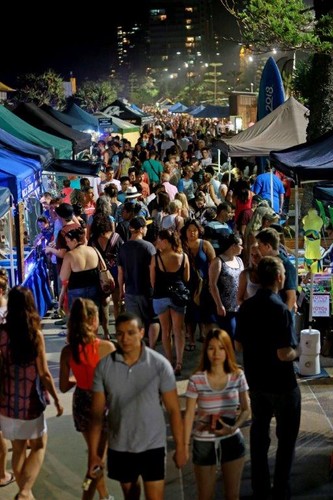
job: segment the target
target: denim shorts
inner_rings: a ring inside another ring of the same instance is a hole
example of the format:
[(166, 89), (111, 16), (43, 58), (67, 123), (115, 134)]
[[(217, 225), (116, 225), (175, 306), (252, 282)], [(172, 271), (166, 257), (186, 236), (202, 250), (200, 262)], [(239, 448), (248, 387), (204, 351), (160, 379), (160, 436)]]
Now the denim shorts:
[(193, 464), (201, 466), (207, 466), (226, 463), (240, 458), (245, 455), (245, 443), (243, 435), (241, 432), (237, 432), (234, 436), (219, 440), (215, 442), (207, 441), (201, 441), (194, 439), (193, 444), (192, 452)]
[(68, 302), (69, 308), (70, 310), (73, 303), (76, 298), (87, 298), (93, 300), (98, 307), (100, 306), (100, 292), (99, 287), (94, 285), (95, 286), (89, 286), (78, 288), (72, 289), (68, 289)]
[(180, 314), (185, 314), (186, 309), (186, 305), (185, 307), (176, 306), (169, 297), (164, 297), (162, 298), (154, 298), (153, 301), (153, 306), (155, 314), (159, 315), (165, 312), (170, 308)]

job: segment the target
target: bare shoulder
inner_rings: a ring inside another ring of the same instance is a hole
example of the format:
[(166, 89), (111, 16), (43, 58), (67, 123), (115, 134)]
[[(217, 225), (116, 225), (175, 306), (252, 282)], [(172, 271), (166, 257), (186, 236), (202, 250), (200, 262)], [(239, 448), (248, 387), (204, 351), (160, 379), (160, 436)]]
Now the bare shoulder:
[(104, 357), (109, 354), (115, 351), (116, 349), (116, 348), (113, 342), (106, 340), (100, 340), (99, 347), (99, 351), (100, 357)]

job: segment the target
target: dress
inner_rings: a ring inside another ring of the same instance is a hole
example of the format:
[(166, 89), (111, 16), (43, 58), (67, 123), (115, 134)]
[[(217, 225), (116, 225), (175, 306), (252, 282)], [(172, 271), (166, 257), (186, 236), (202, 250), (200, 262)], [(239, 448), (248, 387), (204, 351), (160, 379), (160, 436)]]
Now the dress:
[(95, 368), (100, 360), (98, 349), (101, 340), (97, 338), (91, 343), (87, 344), (83, 347), (79, 346), (79, 352), (80, 364), (76, 363), (71, 355), (69, 363), (77, 382), (73, 397), (73, 416), (75, 428), (79, 432), (83, 432), (88, 431), (89, 426), (92, 397), (92, 387)]
[[(200, 239), (199, 248), (197, 254), (195, 255), (193, 265), (190, 258), (191, 265), (190, 266), (190, 278), (188, 286), (191, 292), (191, 299), (186, 311), (186, 320), (190, 322), (194, 320), (201, 323), (208, 323), (213, 321), (212, 317), (214, 309), (214, 303), (208, 288), (208, 270), (209, 264), (208, 257), (204, 251), (203, 247), (204, 240)], [(193, 300), (194, 293), (197, 287), (198, 281), (196, 270), (198, 272), (203, 280), (202, 285), (202, 290), (200, 294), (200, 303), (197, 305)]]
[(11, 354), (9, 344), (9, 336), (6, 330), (2, 329), (0, 335), (0, 348), (3, 361), (3, 366), (2, 389), (0, 392), (0, 426), (6, 439), (33, 439), (39, 437), (47, 430), (46, 421), (44, 415), (45, 406), (42, 402), (40, 397), (41, 393), (48, 401), (47, 391), (41, 389), (38, 373), (36, 359), (23, 365), (14, 365), (11, 359)]

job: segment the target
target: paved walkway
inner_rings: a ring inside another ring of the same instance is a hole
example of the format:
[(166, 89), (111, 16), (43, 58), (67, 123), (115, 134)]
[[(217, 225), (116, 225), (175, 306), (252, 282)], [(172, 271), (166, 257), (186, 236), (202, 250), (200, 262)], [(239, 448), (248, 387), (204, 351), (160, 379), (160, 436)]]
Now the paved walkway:
[[(303, 397), (301, 428), (297, 444), (295, 463), (292, 478), (293, 498), (308, 500), (312, 499), (333, 500), (333, 483), (329, 481), (329, 458), (333, 450), (333, 358), (321, 358), (322, 365), (326, 370), (325, 378), (309, 380), (300, 379), (300, 385)], [(65, 411), (62, 417), (56, 419), (54, 405), (49, 406), (46, 413), (48, 424), (49, 438), (46, 456), (42, 469), (34, 488), (35, 500), (77, 500), (81, 498), (81, 486), (87, 463), (87, 451), (83, 438), (74, 428), (71, 411), (72, 391), (61, 396)], [(191, 464), (187, 464), (180, 475), (172, 461), (173, 442), (170, 436), (168, 445), (167, 478), (165, 500), (194, 500), (196, 496), (194, 477)], [(54, 325), (54, 320), (44, 319), (43, 324), (49, 365), (58, 386), (59, 356), (65, 340), (64, 336), (58, 336), (65, 331)], [(181, 405), (184, 405), (184, 395), (188, 377), (196, 365), (201, 344), (197, 342), (197, 351), (185, 353), (183, 378), (177, 382)], [(241, 489), (241, 499), (251, 498), (249, 456), (247, 452), (246, 462)], [(13, 500), (18, 488), (15, 483), (0, 489), (0, 500)], [(122, 500), (122, 495), (118, 483), (108, 480), (109, 489), (116, 500)], [(222, 499), (222, 482), (219, 472), (216, 490), (216, 500)], [(275, 451), (275, 437), (272, 431), (272, 444), (269, 456), (273, 463)], [(244, 433), (248, 441), (249, 427), (244, 427)], [(182, 498), (182, 488), (185, 494)], [(157, 350), (161, 350), (160, 343)]]

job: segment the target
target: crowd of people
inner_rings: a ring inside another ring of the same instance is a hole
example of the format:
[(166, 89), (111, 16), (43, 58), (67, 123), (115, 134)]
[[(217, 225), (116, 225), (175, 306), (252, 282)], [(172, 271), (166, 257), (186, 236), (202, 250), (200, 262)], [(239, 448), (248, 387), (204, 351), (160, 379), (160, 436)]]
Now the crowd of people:
[[(214, 148), (201, 136), (167, 126), (157, 134), (143, 134), (133, 149), (129, 141), (112, 138), (98, 141), (96, 148), (102, 167), (97, 193), (87, 178), (80, 178), (80, 189), (73, 189), (65, 180), (57, 193), (44, 192), (41, 199), (42, 213), (38, 221), (40, 232), (34, 244), (42, 244), (49, 261), (50, 285), (59, 310), (66, 315), (67, 343), (60, 355), (60, 391), (66, 392), (73, 388), (73, 417), (76, 430), (82, 434), (88, 446), (88, 485), (81, 498), (89, 500), (97, 490), (100, 499), (110, 499), (104, 473), (120, 482), (125, 500), (139, 500), (141, 475), (146, 497), (152, 500), (163, 499), (165, 482), (166, 428), (163, 409), (167, 411), (175, 445), (174, 462), (180, 469), (189, 459), (191, 449), (199, 500), (211, 500), (214, 496), (217, 465), (222, 469), (225, 499), (239, 498), (246, 445), (241, 426), (252, 417), (250, 445), (254, 499), (269, 498), (271, 488), (267, 458), (269, 446), (269, 426), (274, 414), (277, 420), (278, 447), (273, 485), (273, 499), (278, 500), (290, 499), (290, 478), (294, 449), (299, 427), (301, 402), (293, 364), (298, 355), (293, 316), (296, 309), (296, 271), (280, 247), (279, 220), (285, 208), (284, 188), (281, 180), (271, 172), (248, 178), (239, 170), (218, 176), (213, 166)], [(30, 290), (18, 286), (9, 291), (7, 309), (0, 334), (2, 389), (0, 396), (0, 427), (4, 437), (13, 444), (12, 474), (1, 468), (5, 449), (0, 439), (0, 483), (8, 484), (15, 479), (19, 488), (18, 499), (33, 500), (32, 488), (42, 464), (46, 446), (45, 407), (38, 407), (39, 384), (53, 397), (59, 417), (62, 409), (45, 357), (45, 349), (40, 323)], [(190, 353), (197, 348), (197, 340), (203, 343), (198, 367), (189, 379), (186, 395), (186, 412), (182, 419), (176, 389), (176, 378), (182, 375), (184, 350)], [(109, 301), (101, 292), (99, 278), (99, 258), (97, 248), (116, 282)], [(34, 396), (23, 394), (17, 409), (13, 402), (19, 397), (15, 380), (18, 375), (35, 385)], [(115, 336), (112, 342), (109, 330), (111, 307), (115, 320)], [(272, 204), (267, 175), (275, 189)], [(162, 344), (162, 355), (155, 350), (159, 338)], [(101, 324), (104, 339), (97, 335)]]

